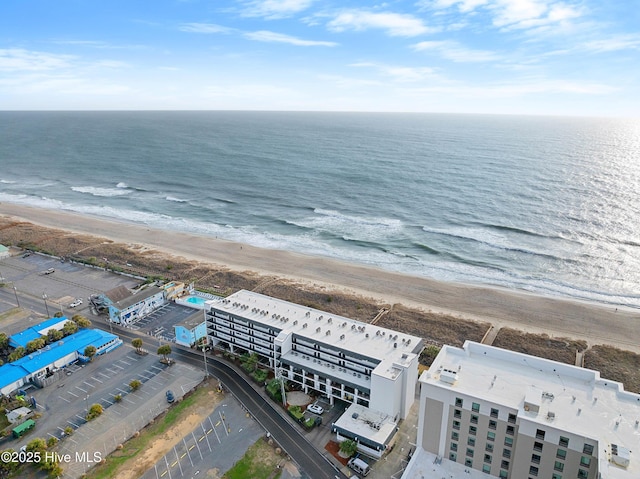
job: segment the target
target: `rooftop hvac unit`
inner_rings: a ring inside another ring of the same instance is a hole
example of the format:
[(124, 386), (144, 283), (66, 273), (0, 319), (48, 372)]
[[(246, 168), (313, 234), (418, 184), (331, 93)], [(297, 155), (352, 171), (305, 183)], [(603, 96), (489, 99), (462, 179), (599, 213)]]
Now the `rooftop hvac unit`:
[(297, 325), (298, 324), (298, 320), (294, 320), (293, 325)]
[(327, 330), (326, 333), (327, 337), (328, 336), (331, 334), (331, 330)]
[(317, 334), (318, 333), (322, 330), (321, 329), (319, 326), (316, 330)]
[(341, 340), (344, 340), (345, 339), (345, 335), (343, 333), (340, 337)]
[(631, 451), (627, 448), (616, 444), (611, 444), (611, 461), (617, 465), (624, 468), (628, 468), (630, 461), (630, 455)]
[(366, 333), (365, 336), (367, 338), (369, 338), (369, 333)]
[(356, 325), (355, 324), (351, 326), (351, 329), (354, 330), (356, 329)]
[(454, 384), (457, 380), (458, 379), (457, 372), (454, 370), (443, 368), (440, 374), (440, 380), (446, 383), (450, 384)]

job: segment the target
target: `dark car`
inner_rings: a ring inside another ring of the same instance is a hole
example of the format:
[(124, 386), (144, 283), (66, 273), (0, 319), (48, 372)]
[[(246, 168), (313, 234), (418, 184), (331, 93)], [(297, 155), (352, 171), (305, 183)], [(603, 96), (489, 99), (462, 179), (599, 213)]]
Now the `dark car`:
[(166, 394), (166, 398), (168, 403), (172, 403), (176, 400), (175, 399), (173, 392), (171, 390), (167, 390)]

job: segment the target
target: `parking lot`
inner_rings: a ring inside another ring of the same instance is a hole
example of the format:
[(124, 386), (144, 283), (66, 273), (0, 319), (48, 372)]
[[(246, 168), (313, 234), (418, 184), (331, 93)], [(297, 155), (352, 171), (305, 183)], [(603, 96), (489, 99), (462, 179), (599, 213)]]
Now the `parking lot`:
[[(0, 263), (0, 275), (8, 286), (4, 288), (0, 297), (0, 313), (16, 307), (19, 300), (21, 307), (43, 315), (51, 315), (60, 310), (66, 315), (72, 315), (78, 313), (89, 315), (89, 301), (87, 300), (90, 295), (102, 293), (121, 285), (132, 288), (139, 284), (140, 280), (127, 276), (115, 274), (99, 269), (75, 263), (62, 262), (58, 259), (33, 252), (26, 259), (19, 255), (3, 259)], [(75, 308), (68, 307), (77, 298), (83, 298), (83, 304)], [(49, 269), (54, 269), (54, 273), (42, 274)], [(5, 331), (12, 335), (13, 331)]]
[[(194, 314), (197, 310), (192, 308), (176, 304), (172, 302), (164, 305), (149, 315), (135, 322), (129, 329), (141, 331), (149, 335), (172, 343), (175, 339), (174, 325)], [(204, 322), (204, 312), (203, 315)]]
[(194, 477), (202, 472), (204, 477), (211, 477), (205, 473), (211, 470), (225, 471), (231, 468), (244, 454), (247, 448), (253, 444), (260, 436), (264, 435), (264, 431), (251, 417), (232, 396), (227, 396), (225, 402), (188, 434), (150, 469), (142, 477), (146, 479), (168, 479), (174, 477)]

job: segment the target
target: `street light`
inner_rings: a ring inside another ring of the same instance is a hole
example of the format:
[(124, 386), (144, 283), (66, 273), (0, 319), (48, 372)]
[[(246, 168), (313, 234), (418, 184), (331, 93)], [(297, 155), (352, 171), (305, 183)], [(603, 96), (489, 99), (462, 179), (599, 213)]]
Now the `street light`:
[(204, 361), (205, 373), (205, 377), (207, 377), (209, 376), (207, 363), (206, 352), (205, 353), (207, 343), (206, 342), (201, 345), (202, 347)]
[(17, 293), (17, 289), (15, 285), (13, 285), (13, 288), (17, 304), (18, 308), (20, 308), (21, 307), (19, 301)]
[(43, 292), (42, 297), (42, 298), (44, 301), (45, 306), (47, 315), (47, 317), (50, 317), (48, 308), (47, 301), (46, 301), (48, 297), (45, 292)]

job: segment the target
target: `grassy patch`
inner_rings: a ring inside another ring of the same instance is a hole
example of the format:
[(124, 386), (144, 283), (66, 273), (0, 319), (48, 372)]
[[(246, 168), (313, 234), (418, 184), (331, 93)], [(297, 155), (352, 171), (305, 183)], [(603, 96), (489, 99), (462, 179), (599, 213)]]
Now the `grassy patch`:
[(567, 338), (553, 338), (545, 334), (539, 334), (525, 333), (518, 330), (507, 328), (502, 328), (499, 332), (493, 344), (493, 346), (561, 362), (573, 365), (576, 359), (576, 351), (584, 351), (587, 347), (587, 342), (580, 340), (575, 340)]
[(120, 468), (124, 469), (126, 464), (130, 461), (133, 463), (137, 454), (144, 451), (151, 442), (166, 432), (168, 428), (188, 415), (187, 409), (199, 401), (205, 399), (207, 394), (213, 389), (210, 388), (199, 388), (193, 393), (189, 395), (171, 408), (153, 424), (144, 428), (137, 438), (132, 438), (123, 445), (123, 449), (115, 451), (106, 458), (105, 464), (100, 465), (90, 470), (86, 476), (89, 479), (109, 479), (118, 476), (117, 472)]
[(225, 479), (245, 479), (249, 478), (256, 479), (276, 479), (280, 477), (280, 472), (273, 474), (280, 459), (271, 446), (269, 446), (262, 437), (254, 445), (249, 448), (245, 454), (223, 477)]
[(7, 418), (5, 413), (0, 413), (0, 430), (2, 430), (10, 425), (10, 423)]
[(622, 350), (611, 346), (601, 345), (596, 345), (585, 353), (584, 362), (585, 368), (591, 369), (599, 371), (603, 379), (608, 379), (620, 382), (624, 384), (625, 390), (637, 393), (640, 393), (640, 355), (632, 352)]

